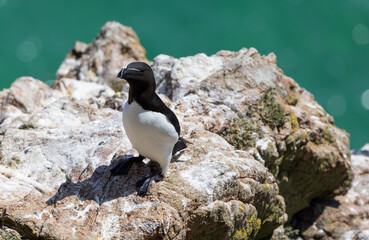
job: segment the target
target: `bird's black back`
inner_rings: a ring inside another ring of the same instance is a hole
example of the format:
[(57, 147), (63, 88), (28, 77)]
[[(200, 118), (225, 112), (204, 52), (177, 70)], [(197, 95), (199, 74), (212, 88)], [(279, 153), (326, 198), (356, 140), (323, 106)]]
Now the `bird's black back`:
[(172, 110), (168, 108), (165, 104), (155, 92), (151, 97), (151, 99), (150, 100), (145, 97), (145, 96), (135, 99), (140, 106), (145, 110), (152, 111), (164, 114), (170, 123), (174, 126), (176, 131), (179, 137), (180, 135), (180, 127), (179, 122), (176, 116), (172, 111)]

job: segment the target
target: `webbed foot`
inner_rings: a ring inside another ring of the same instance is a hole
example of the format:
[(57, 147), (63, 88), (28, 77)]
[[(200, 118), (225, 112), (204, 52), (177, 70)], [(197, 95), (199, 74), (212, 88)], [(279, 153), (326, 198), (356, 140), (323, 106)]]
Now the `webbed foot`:
[(164, 178), (163, 175), (159, 174), (154, 174), (156, 175), (147, 176), (141, 179), (136, 182), (136, 185), (138, 189), (138, 195), (142, 196), (146, 194), (148, 191), (150, 187), (153, 180), (158, 181), (162, 180)]

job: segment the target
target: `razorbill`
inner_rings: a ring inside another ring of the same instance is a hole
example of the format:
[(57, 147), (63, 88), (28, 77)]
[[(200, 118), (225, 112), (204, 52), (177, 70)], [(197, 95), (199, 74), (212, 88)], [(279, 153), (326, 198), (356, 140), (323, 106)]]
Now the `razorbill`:
[(176, 116), (163, 102), (155, 92), (156, 85), (152, 69), (149, 65), (143, 62), (134, 62), (129, 64), (126, 68), (121, 69), (117, 77), (126, 80), (130, 86), (128, 100), (124, 106), (123, 111), (123, 124), (127, 135), (134, 149), (138, 150), (139, 156), (126, 159), (111, 170), (112, 176), (123, 175), (127, 175), (133, 163), (141, 162), (144, 158), (148, 158), (159, 163), (161, 170), (160, 174), (156, 174), (149, 176), (137, 181), (138, 193), (145, 194), (148, 190), (153, 180), (158, 181), (165, 177), (168, 167), (173, 155), (177, 152), (185, 149), (187, 140), (180, 137), (180, 127), (179, 122)]

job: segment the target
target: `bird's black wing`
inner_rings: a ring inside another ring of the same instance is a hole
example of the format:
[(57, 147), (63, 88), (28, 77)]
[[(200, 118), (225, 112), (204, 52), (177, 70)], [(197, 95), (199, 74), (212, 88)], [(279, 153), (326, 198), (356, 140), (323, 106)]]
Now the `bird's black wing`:
[(176, 116), (164, 103), (157, 94), (154, 94), (154, 95), (151, 101), (149, 102), (139, 102), (143, 109), (161, 113), (165, 115), (170, 123), (174, 126), (177, 133), (178, 133), (178, 138), (180, 135), (180, 127), (179, 122)]
[(186, 143), (180, 140), (178, 140), (176, 144), (175, 144), (173, 148), (172, 153), (173, 156), (180, 153), (185, 149), (187, 148), (187, 147)]

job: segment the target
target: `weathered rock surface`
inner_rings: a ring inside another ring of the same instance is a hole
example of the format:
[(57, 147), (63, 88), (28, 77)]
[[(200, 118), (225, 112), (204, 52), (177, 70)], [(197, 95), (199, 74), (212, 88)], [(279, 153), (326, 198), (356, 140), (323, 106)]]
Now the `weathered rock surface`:
[(17, 128), (21, 127), (24, 123), (28, 121), (32, 114), (40, 110), (47, 105), (51, 103), (62, 96), (59, 92), (54, 91), (47, 85), (42, 82), (35, 79), (31, 77), (24, 77), (20, 78), (12, 84), (10, 89), (6, 89), (0, 92), (0, 134), (3, 135), (7, 129), (12, 128)]
[(352, 157), (352, 162), (354, 174), (353, 185), (346, 195), (324, 200), (320, 199), (313, 202), (309, 208), (297, 214), (293, 221), (294, 227), (300, 230), (301, 236), (305, 239), (325, 239), (360, 240), (369, 239), (369, 180), (369, 145), (365, 145), (360, 151), (355, 151)]
[(142, 61), (147, 62), (145, 49), (141, 46), (138, 38), (135, 32), (129, 27), (124, 26), (116, 22), (107, 22), (100, 33), (91, 44), (88, 44), (77, 41), (75, 44), (74, 49), (70, 51), (58, 70), (56, 75), (57, 81), (62, 78), (70, 78), (89, 82), (93, 82), (101, 84), (106, 84), (116, 89), (120, 90), (121, 86), (120, 81), (117, 82), (115, 78), (120, 69), (125, 66), (134, 61)]
[(20, 234), (16, 231), (12, 229), (8, 228), (4, 226), (3, 226), (1, 227), (0, 228), (0, 239), (3, 240), (20, 240), (22, 239)]
[[(1, 139), (0, 190), (0, 206), (3, 210), (2, 223), (16, 230), (23, 236), (30, 238), (86, 239), (91, 238), (109, 239), (114, 237), (128, 239), (165, 238), (210, 238), (228, 239), (232, 237), (263, 236), (267, 235), (276, 227), (284, 222), (284, 200), (278, 193), (278, 186), (274, 178), (263, 165), (245, 152), (235, 150), (220, 136), (203, 129), (193, 116), (184, 117), (184, 112), (176, 112), (182, 121), (183, 132), (197, 137), (192, 139), (193, 143), (177, 161), (171, 164), (168, 178), (153, 185), (148, 196), (140, 197), (136, 195), (135, 182), (149, 173), (151, 169), (144, 164), (136, 165), (128, 176), (111, 177), (109, 169), (114, 155), (121, 153), (128, 154), (133, 153), (123, 130), (120, 112), (107, 108), (99, 108), (73, 96), (81, 96), (72, 90), (85, 92), (91, 83), (84, 83), (85, 89), (69, 88), (69, 96), (63, 96), (61, 91), (47, 88), (43, 90), (60, 97), (43, 108), (34, 110), (23, 124), (26, 127), (8, 127)], [(1, 103), (5, 106), (11, 104), (6, 97)], [(20, 78), (8, 91), (13, 92), (12, 87), (19, 85)], [(93, 92), (84, 96), (90, 99), (94, 96)]]
[(315, 102), (313, 96), (290, 78), (285, 76), (276, 65), (275, 55), (261, 56), (256, 49), (242, 49), (237, 52), (221, 51), (214, 55), (209, 57), (203, 54), (177, 59), (164, 55), (160, 55), (153, 60), (153, 66), (158, 84), (158, 91), (166, 95), (199, 118), (205, 129), (222, 135), (237, 148), (248, 151), (261, 159), (278, 180), (280, 188), (280, 192), (285, 199), (287, 207), (287, 212), (290, 216), (309, 205), (310, 199), (347, 193), (353, 175), (350, 165), (349, 135), (344, 131), (336, 127), (333, 123), (333, 118), (325, 112), (319, 104)]
[(134, 166), (128, 176), (111, 177), (109, 169), (130, 154), (135, 154), (124, 132), (119, 110), (127, 97), (126, 88), (120, 93), (113, 93), (123, 84), (112, 81), (119, 69), (131, 61), (145, 61), (144, 51), (132, 30), (116, 23), (108, 23), (91, 45), (78, 43), (58, 70), (58, 78), (52, 88), (32, 78), (20, 78), (7, 90), (0, 92), (0, 213), (0, 224), (15, 230), (24, 237), (51, 239), (258, 239), (269, 236), (287, 220), (285, 201), (290, 215), (308, 206), (310, 199), (346, 193), (352, 177), (348, 139), (348, 134), (334, 126), (333, 120), (314, 100), (311, 94), (300, 87), (277, 67), (275, 55), (262, 56), (254, 49), (242, 49), (237, 52), (221, 51), (211, 57), (203, 54), (177, 59), (161, 54), (152, 63), (158, 85), (158, 91), (166, 103), (176, 113), (181, 123), (182, 135), (194, 142), (169, 167), (168, 176), (162, 181), (153, 184), (147, 196), (137, 196), (135, 182), (156, 168), (149, 161)]

